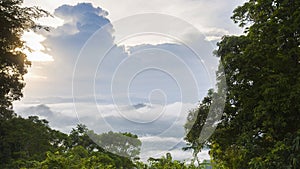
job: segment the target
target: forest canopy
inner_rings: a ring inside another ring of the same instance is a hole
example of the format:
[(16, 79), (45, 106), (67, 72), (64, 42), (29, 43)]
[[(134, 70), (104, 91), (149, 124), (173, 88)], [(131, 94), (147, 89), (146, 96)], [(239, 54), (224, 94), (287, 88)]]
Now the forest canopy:
[[(220, 123), (212, 136), (207, 143), (210, 148), (210, 154), (216, 168), (300, 168), (300, 152), (299, 148), (300, 130), (300, 56), (300, 2), (292, 0), (268, 0), (262, 1), (254, 0), (250, 0), (245, 3), (234, 10), (232, 20), (245, 30), (244, 34), (239, 36), (224, 36), (218, 44), (218, 49), (214, 52), (219, 57), (225, 73), (219, 72), (218, 77), (225, 76), (227, 86), (226, 97), (226, 105)], [(203, 121), (199, 117), (193, 129), (187, 135), (186, 139), (191, 145), (195, 144), (193, 135), (197, 130), (197, 126), (203, 126)], [(207, 112), (204, 106), (200, 106), (198, 116), (203, 116)], [(218, 83), (219, 89), (215, 93), (222, 92), (224, 81), (222, 80)], [(199, 147), (195, 147), (193, 151), (198, 151)]]

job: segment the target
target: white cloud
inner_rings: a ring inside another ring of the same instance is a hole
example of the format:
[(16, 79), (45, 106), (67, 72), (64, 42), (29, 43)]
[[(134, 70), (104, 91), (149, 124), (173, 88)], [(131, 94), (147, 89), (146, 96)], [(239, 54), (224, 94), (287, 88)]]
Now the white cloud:
[(166, 137), (150, 136), (143, 136), (145, 137), (141, 137), (140, 140), (144, 142), (172, 142), (176, 144), (180, 142), (181, 141), (183, 140), (180, 138), (170, 137)]
[[(40, 102), (30, 101), (26, 103), (22, 102), (15, 102), (15, 111), (22, 116), (39, 115), (49, 120), (52, 127), (59, 128), (63, 131), (67, 131), (64, 128), (64, 120), (69, 119), (74, 119), (72, 126), (75, 126), (78, 122), (86, 124), (89, 128), (99, 132), (106, 132), (111, 130), (116, 131), (128, 132), (128, 131), (145, 136), (151, 136), (176, 137), (180, 138), (184, 136), (184, 131), (183, 127), (188, 111), (196, 106), (195, 104), (183, 103), (177, 103), (169, 104), (164, 106), (165, 111), (160, 114), (156, 112), (161, 110), (159, 105), (152, 105), (148, 108), (153, 111), (143, 110), (148, 113), (138, 118), (134, 116), (150, 104), (144, 104), (145, 107), (134, 108), (135, 105), (124, 105), (104, 104), (100, 105), (92, 102), (75, 102), (74, 104), (72, 99), (62, 98), (54, 98), (61, 102), (57, 103), (53, 102), (54, 97), (44, 100), (42, 105)], [(105, 121), (105, 123), (100, 123), (101, 121)], [(152, 117), (154, 120), (149, 121)], [(43, 112), (48, 111), (49, 114)]]

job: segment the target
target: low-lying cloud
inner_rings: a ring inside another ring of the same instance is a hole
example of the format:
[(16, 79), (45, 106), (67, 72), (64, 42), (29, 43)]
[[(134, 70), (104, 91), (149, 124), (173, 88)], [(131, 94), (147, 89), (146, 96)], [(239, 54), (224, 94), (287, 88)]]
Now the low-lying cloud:
[[(18, 105), (19, 108), (15, 112), (24, 117), (35, 115), (48, 120), (51, 127), (58, 130), (68, 133), (79, 123), (87, 125), (89, 129), (99, 133), (111, 131), (120, 132), (131, 132), (138, 135), (142, 142), (142, 146), (141, 157), (145, 159), (149, 158), (149, 156), (159, 157), (162, 152), (174, 151), (179, 150), (185, 145), (183, 138), (185, 133), (183, 127), (188, 111), (197, 105), (177, 103), (166, 105), (165, 111), (162, 116), (160, 116), (152, 122), (145, 123), (141, 123), (124, 118), (115, 108), (116, 106), (111, 104), (105, 105), (96, 105), (101, 108), (101, 111), (93, 113), (88, 111), (90, 106), (94, 106), (92, 104), (82, 103), (78, 107), (88, 112), (84, 116), (80, 117), (73, 108), (72, 103), (59, 103), (57, 104), (42, 105), (26, 104)], [(136, 109), (132, 106), (122, 107), (122, 110), (129, 114), (135, 114), (138, 109), (142, 113), (147, 110), (142, 108), (152, 109), (156, 110), (159, 105), (152, 105), (144, 104), (144, 106)], [(173, 112), (179, 109), (181, 107), (180, 115)], [(142, 118), (138, 119), (142, 121)], [(102, 130), (107, 129), (109, 130)]]

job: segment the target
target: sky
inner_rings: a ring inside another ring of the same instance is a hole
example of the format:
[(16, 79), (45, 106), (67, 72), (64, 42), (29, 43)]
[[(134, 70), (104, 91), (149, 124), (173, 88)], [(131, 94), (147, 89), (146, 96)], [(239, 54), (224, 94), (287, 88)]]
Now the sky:
[[(50, 0), (46, 1), (30, 0), (24, 0), (24, 6), (38, 6), (50, 12), (54, 16), (36, 21), (50, 27), (50, 31), (26, 32), (23, 37), (29, 47), (33, 48), (33, 53), (26, 51), (32, 65), (25, 77), (26, 86), (24, 90), (24, 98), (14, 104), (14, 108), (17, 113), (23, 116), (37, 115), (50, 121), (50, 126), (64, 132), (68, 132), (79, 123), (83, 123), (98, 133), (110, 131), (131, 132), (137, 134), (142, 141), (142, 149), (141, 158), (158, 157), (168, 151), (172, 153), (175, 159), (185, 160), (191, 157), (191, 152), (184, 152), (180, 150), (184, 143), (183, 139), (185, 132), (183, 127), (189, 110), (194, 109), (210, 88), (215, 88), (216, 81), (215, 72), (218, 68), (218, 58), (212, 54), (216, 47), (216, 43), (225, 35), (232, 35), (241, 34), (242, 30), (230, 19), (233, 9), (242, 3), (242, 1), (200, 0), (145, 1), (137, 0), (97, 0), (91, 1), (69, 0)], [(199, 155), (201, 159), (208, 158), (207, 150)]]

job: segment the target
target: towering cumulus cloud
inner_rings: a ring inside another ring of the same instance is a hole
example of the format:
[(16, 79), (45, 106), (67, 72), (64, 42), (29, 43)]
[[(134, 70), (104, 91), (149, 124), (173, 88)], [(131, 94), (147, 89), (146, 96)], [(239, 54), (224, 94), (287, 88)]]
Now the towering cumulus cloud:
[[(26, 92), (30, 93), (30, 95), (34, 97), (43, 96), (51, 96), (55, 97), (60, 96), (72, 96), (71, 85), (73, 72), (76, 61), (81, 49), (89, 38), (98, 30), (101, 29), (101, 41), (99, 46), (114, 46), (113, 39), (114, 39), (112, 35), (113, 29), (112, 25), (107, 18), (108, 12), (99, 7), (95, 8), (91, 3), (80, 3), (74, 6), (68, 5), (64, 5), (57, 8), (54, 13), (55, 16), (60, 18), (64, 21), (62, 25), (55, 28), (51, 28), (49, 32), (41, 32), (46, 39), (41, 43), (48, 48), (46, 52), (53, 57), (54, 61), (50, 63), (34, 63), (31, 72), (34, 76), (46, 77), (43, 79), (36, 79), (27, 83), (28, 88)], [(90, 56), (85, 56), (87, 62), (94, 63), (98, 61), (98, 55), (88, 55)], [(116, 55), (122, 55), (123, 51), (121, 48), (117, 54)], [(45, 90), (45, 86), (51, 86), (51, 90)]]
[[(74, 61), (77, 56), (79, 51), (83, 46), (86, 41), (99, 29), (106, 29), (102, 31), (104, 31), (106, 36), (102, 38), (102, 43), (109, 44), (113, 44), (113, 38), (111, 34), (113, 30), (112, 26), (107, 18), (108, 12), (105, 11), (98, 7), (98, 8), (93, 7), (91, 3), (80, 3), (74, 6), (64, 5), (60, 7), (55, 10), (54, 15), (64, 20), (64, 24), (63, 25), (51, 30), (48, 34), (45, 43), (49, 48), (54, 50), (53, 52), (55, 59), (72, 57)], [(60, 56), (62, 52), (67, 52), (70, 54), (66, 55)]]

